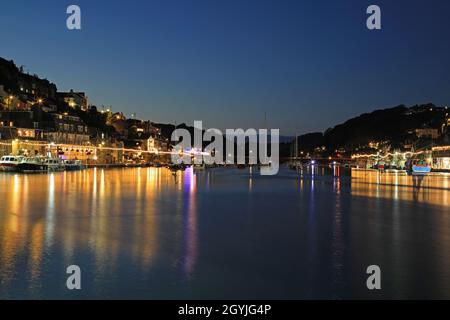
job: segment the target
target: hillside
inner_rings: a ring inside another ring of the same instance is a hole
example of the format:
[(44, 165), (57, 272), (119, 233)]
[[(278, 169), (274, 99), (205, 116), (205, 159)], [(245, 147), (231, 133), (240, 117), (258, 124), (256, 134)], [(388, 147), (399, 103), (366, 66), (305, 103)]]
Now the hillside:
[(394, 146), (399, 145), (405, 142), (417, 139), (415, 135), (415, 129), (424, 128), (433, 128), (440, 129), (442, 125), (445, 121), (447, 110), (436, 106), (432, 104), (426, 104), (409, 107), (401, 105), (391, 108), (378, 110), (360, 115), (334, 127), (329, 129), (324, 133), (315, 133), (303, 135), (298, 137), (298, 142), (300, 150), (310, 151), (319, 146), (326, 146), (328, 150), (335, 150), (341, 148), (348, 150), (367, 146), (371, 142), (378, 141), (376, 142), (385, 141)]
[(4, 85), (4, 90), (15, 95), (20, 94), (34, 96), (38, 96), (44, 98), (56, 98), (57, 86), (45, 79), (40, 78), (36, 75), (30, 75), (24, 72), (22, 67), (17, 67), (13, 61), (9, 61), (0, 57), (0, 85)]

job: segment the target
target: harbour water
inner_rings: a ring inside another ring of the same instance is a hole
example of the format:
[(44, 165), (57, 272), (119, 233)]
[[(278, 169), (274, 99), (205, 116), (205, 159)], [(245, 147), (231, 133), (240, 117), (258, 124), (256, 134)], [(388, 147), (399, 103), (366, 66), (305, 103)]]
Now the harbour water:
[[(0, 173), (0, 299), (104, 299), (108, 298), (169, 299), (281, 299), (325, 298), (330, 299), (363, 298), (450, 298), (450, 177), (440, 176), (415, 177), (373, 172), (352, 172), (336, 167), (308, 169), (299, 173), (282, 168), (277, 176), (262, 176), (247, 169), (216, 169), (194, 172), (190, 169), (174, 174), (162, 168), (91, 169), (82, 171), (31, 175)], [(374, 264), (380, 266), (382, 274), (382, 290), (370, 292), (366, 286), (366, 267)], [(82, 289), (70, 291), (66, 287), (66, 267), (77, 264), (82, 270)]]

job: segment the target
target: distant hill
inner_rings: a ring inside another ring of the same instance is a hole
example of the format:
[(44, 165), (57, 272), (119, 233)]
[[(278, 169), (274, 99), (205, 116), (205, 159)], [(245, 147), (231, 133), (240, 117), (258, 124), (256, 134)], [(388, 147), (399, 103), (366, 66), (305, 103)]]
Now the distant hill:
[(312, 151), (315, 147), (326, 146), (328, 150), (332, 150), (343, 148), (350, 150), (358, 147), (367, 146), (368, 143), (374, 141), (386, 141), (394, 145), (400, 144), (409, 139), (415, 139), (414, 130), (420, 128), (440, 128), (445, 121), (446, 109), (430, 104), (425, 104), (408, 107), (401, 105), (391, 108), (378, 110), (358, 116), (327, 130), (323, 133), (310, 133), (298, 137), (298, 142), (300, 150)]

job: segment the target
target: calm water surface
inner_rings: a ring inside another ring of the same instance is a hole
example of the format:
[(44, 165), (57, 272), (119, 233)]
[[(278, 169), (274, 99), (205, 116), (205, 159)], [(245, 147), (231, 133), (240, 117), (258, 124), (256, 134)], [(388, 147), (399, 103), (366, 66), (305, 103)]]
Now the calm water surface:
[[(321, 168), (300, 174), (283, 169), (276, 177), (264, 177), (246, 170), (217, 169), (194, 173), (191, 169), (174, 175), (165, 169), (93, 169), (80, 172), (39, 175), (0, 174), (0, 299), (138, 298), (142, 299), (163, 298), (251, 298), (255, 299), (276, 298), (450, 298), (450, 177), (427, 177), (423, 178), (362, 172), (349, 173), (342, 170)], [(380, 265), (382, 272), (382, 291), (374, 292), (366, 290), (366, 267), (372, 264)], [(82, 272), (82, 291), (66, 290), (66, 267), (73, 264), (80, 265)]]

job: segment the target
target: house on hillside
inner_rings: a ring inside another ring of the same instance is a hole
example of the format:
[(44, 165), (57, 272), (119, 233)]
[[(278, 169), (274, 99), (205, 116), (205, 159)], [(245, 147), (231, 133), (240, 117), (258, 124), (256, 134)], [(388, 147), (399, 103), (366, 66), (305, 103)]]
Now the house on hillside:
[(58, 91), (57, 96), (60, 101), (64, 101), (66, 103), (72, 108), (76, 109), (80, 109), (84, 111), (88, 111), (88, 99), (87, 95), (83, 92), (75, 92), (72, 90), (68, 91), (70, 92), (59, 92)]
[(426, 127), (427, 128), (421, 128), (415, 129), (415, 133), (418, 138), (427, 138), (436, 139), (440, 137), (440, 134), (439, 129)]

